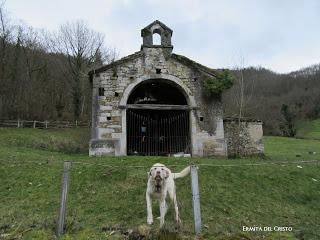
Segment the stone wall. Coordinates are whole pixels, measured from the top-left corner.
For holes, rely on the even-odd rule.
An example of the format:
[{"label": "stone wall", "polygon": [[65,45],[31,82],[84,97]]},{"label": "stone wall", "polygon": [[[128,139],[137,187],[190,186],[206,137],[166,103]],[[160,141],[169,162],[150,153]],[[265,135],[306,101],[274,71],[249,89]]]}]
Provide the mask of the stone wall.
[{"label": "stone wall", "polygon": [[[222,109],[222,105],[219,99],[207,99],[203,94],[201,81],[211,76],[206,73],[182,63],[171,57],[171,49],[158,47],[144,47],[141,51],[120,60],[113,64],[107,66],[101,70],[93,73],[93,101],[92,118],[94,130],[92,132],[92,138],[90,146],[90,155],[126,155],[126,111],[125,107],[127,98],[130,93],[129,89],[133,89],[140,82],[150,79],[168,80],[177,85],[185,95],[191,109],[190,120],[191,125],[192,155],[199,156],[226,155],[226,148],[224,139]],[[97,96],[99,92],[99,88],[104,88],[104,96]]]},{"label": "stone wall", "polygon": [[[148,80],[162,81],[179,89],[186,99],[188,106],[184,106],[189,112],[191,147],[192,156],[197,156],[201,157],[210,156],[242,155],[259,154],[263,153],[262,132],[262,123],[258,121],[242,121],[239,130],[237,121],[228,119],[224,123],[222,104],[219,97],[214,98],[205,96],[202,82],[215,76],[216,71],[193,61],[183,56],[172,53],[173,48],[171,44],[172,30],[160,21],[156,20],[140,31],[143,41],[140,51],[97,69],[90,71],[89,75],[92,83],[92,135],[89,154],[97,156],[101,155],[122,156],[127,154],[127,128],[126,124],[127,100],[136,87]],[[153,34],[161,34],[161,45],[153,45]]]},{"label": "stone wall", "polygon": [[263,133],[262,122],[257,120],[247,119],[241,119],[240,124],[240,132],[239,129],[239,123],[238,119],[235,118],[231,119],[224,119],[224,127],[225,137],[227,144],[227,152],[229,157],[244,156],[255,155],[259,155],[264,153],[263,137]]}]

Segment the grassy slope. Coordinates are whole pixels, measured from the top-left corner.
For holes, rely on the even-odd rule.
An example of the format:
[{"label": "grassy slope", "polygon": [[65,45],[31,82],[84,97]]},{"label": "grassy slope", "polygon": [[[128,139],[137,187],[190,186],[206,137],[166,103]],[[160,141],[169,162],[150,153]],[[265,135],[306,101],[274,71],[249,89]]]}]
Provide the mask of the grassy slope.
[{"label": "grassy slope", "polygon": [[298,123],[297,130],[297,137],[301,138],[310,139],[315,139],[320,140],[320,119],[316,119],[318,120],[308,121],[306,121]]},{"label": "grassy slope", "polygon": [[[308,140],[271,137],[265,137],[266,159],[255,158],[230,160],[222,159],[179,159],[156,157],[92,158],[81,152],[85,150],[84,144],[87,140],[87,131],[82,129],[58,130],[11,129],[0,129],[0,200],[0,238],[10,239],[13,235],[27,239],[51,239],[54,231],[58,208],[63,160],[70,160],[74,162],[72,166],[70,192],[68,203],[67,234],[65,238],[84,239],[117,239],[118,234],[109,235],[100,229],[114,227],[134,228],[145,224],[146,218],[144,195],[148,168],[155,162],[161,162],[170,165],[183,165],[179,167],[171,167],[175,172],[191,162],[203,164],[208,163],[216,165],[258,163],[272,163],[281,161],[320,160],[320,142],[316,140]],[[199,172],[201,190],[201,204],[204,229],[204,239],[320,239],[319,225],[320,207],[320,182],[319,173],[320,167],[318,163],[299,164],[229,167],[200,167]],[[190,178],[177,180],[177,192],[183,224],[181,231],[183,236],[192,236],[192,211],[190,191]],[[293,226],[293,233],[263,232],[247,234],[242,232],[242,226]],[[172,230],[172,208],[170,208],[167,218],[167,228]],[[157,204],[154,204],[155,217],[158,215]],[[141,166],[141,168],[129,168],[128,165]],[[114,167],[103,166],[112,164]],[[159,227],[155,224],[154,231]],[[269,238],[262,238],[265,234]],[[309,152],[318,152],[310,155]],[[302,168],[296,166],[301,164]]]}]

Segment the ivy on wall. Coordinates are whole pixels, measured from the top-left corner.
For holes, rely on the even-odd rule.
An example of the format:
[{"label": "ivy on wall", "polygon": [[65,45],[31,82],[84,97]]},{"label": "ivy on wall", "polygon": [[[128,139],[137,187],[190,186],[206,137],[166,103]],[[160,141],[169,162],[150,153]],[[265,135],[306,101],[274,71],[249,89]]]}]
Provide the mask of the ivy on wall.
[{"label": "ivy on wall", "polygon": [[216,72],[215,76],[207,79],[203,81],[203,84],[204,88],[208,95],[213,96],[220,96],[223,91],[230,88],[233,85],[234,77],[230,71],[228,70],[222,70],[224,71]]}]

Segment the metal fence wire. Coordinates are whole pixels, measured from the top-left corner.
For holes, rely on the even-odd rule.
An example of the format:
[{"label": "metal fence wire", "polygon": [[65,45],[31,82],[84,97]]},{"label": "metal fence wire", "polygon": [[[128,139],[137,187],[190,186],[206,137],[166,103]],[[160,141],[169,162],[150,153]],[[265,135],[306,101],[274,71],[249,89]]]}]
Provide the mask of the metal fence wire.
[{"label": "metal fence wire", "polygon": [[89,127],[91,126],[91,121],[79,121],[77,120],[73,121],[58,121],[60,120],[52,121],[54,120],[46,121],[48,120],[43,121],[31,120],[20,120],[22,119],[12,120],[0,119],[0,127],[11,128],[28,128],[49,129],[68,128]]},{"label": "metal fence wire", "polygon": [[[146,220],[145,201],[145,195],[148,166],[144,165],[129,165],[106,164],[97,162],[75,161],[71,160],[66,162],[72,163],[68,168],[70,171],[70,183],[61,182],[61,178],[66,179],[65,174],[66,168],[62,169],[62,161],[53,160],[43,161],[16,161],[13,159],[10,161],[1,161],[1,163],[11,165],[11,170],[20,169],[24,166],[30,167],[30,171],[49,171],[49,167],[56,169],[53,177],[43,182],[43,184],[52,184],[62,186],[69,186],[68,199],[66,196],[66,192],[61,190],[61,199],[65,199],[63,206],[65,210],[65,223],[60,222],[60,236],[62,233],[63,225],[67,225],[67,231],[69,226],[79,224],[82,226],[87,224],[93,225],[98,218],[103,224],[99,227],[111,226],[114,219],[108,223],[108,219],[112,218],[124,220],[121,224],[145,224]],[[198,227],[196,231],[200,234],[199,223],[201,227],[201,218],[193,213],[192,200],[197,197],[197,191],[193,195],[190,186],[192,182],[191,178],[181,181],[177,181],[177,192],[180,211],[183,220],[182,225],[181,232],[187,234],[193,234],[194,224],[193,219],[196,215]],[[247,168],[279,165],[286,166],[296,165],[300,166],[307,165],[320,164],[320,160],[308,160],[304,161],[289,161],[239,164],[205,164],[199,163],[197,166],[201,174],[201,169],[222,168]],[[208,219],[203,219],[202,224],[202,232],[209,234],[216,234],[215,230],[207,228]],[[166,221],[171,225],[173,222],[173,207],[168,201],[170,208],[166,217]],[[184,168],[186,164],[167,164],[168,168],[180,169]],[[206,194],[201,189],[201,184],[207,184],[199,181],[200,195],[200,203],[201,201],[201,194]],[[157,209],[159,204],[155,204],[154,211],[155,219],[158,214]],[[40,191],[49,191],[43,186],[37,185]],[[208,204],[201,206],[201,211],[207,211]],[[58,209],[51,213],[57,217]],[[154,224],[158,224],[156,218]],[[56,172],[59,168],[60,174]],[[52,194],[57,197],[57,193]],[[131,171],[135,169],[140,171]]]}]

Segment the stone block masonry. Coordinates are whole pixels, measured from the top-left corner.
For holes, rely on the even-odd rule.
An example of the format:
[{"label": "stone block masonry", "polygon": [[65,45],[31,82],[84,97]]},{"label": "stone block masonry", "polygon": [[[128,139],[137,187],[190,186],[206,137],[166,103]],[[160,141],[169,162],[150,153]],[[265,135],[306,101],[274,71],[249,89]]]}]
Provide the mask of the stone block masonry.
[{"label": "stone block masonry", "polygon": [[240,124],[238,118],[229,118],[224,120],[225,138],[226,136],[227,147],[228,151],[227,152],[229,157],[245,156],[254,155],[260,155],[264,153],[263,134],[262,122],[257,120],[251,119],[241,119]]},{"label": "stone block masonry", "polygon": [[[172,30],[159,21],[155,21],[140,31],[143,41],[140,51],[118,60],[112,63],[90,71],[89,75],[92,83],[92,136],[89,154],[93,156],[109,155],[114,156],[124,156],[128,154],[142,154],[172,154],[172,147],[176,147],[171,143],[165,142],[168,146],[162,153],[158,151],[163,145],[165,140],[179,137],[180,132],[171,131],[168,126],[163,136],[158,136],[159,132],[158,127],[150,128],[160,123],[159,117],[164,118],[171,116],[176,121],[180,121],[180,127],[182,123],[189,123],[184,128],[188,130],[185,136],[187,140],[183,140],[185,146],[180,146],[180,151],[186,151],[195,157],[216,156],[227,156],[228,142],[234,135],[229,133],[232,126],[224,127],[222,104],[220,98],[209,98],[203,93],[202,82],[208,78],[214,77],[217,71],[204,66],[183,56],[172,53],[173,47],[171,43]],[[263,151],[263,144],[257,145],[260,137],[258,126],[249,124],[245,133],[250,136],[244,145],[244,152]],[[131,110],[138,115],[137,119],[142,119],[142,115],[151,121],[150,122],[140,121],[133,132],[134,136],[129,136],[128,121],[127,114],[131,106],[137,108],[143,106],[145,110]],[[134,147],[136,143],[142,144],[143,149],[155,145],[158,152],[154,153],[152,148],[145,152],[139,152],[134,149],[128,149],[129,145]],[[153,45],[153,34],[161,34],[161,45]],[[180,119],[179,111],[185,111],[187,119]],[[148,133],[144,135],[143,129],[147,129]],[[154,113],[154,109],[158,109],[158,113]],[[228,133],[227,139],[225,135],[226,129]],[[166,122],[167,118],[161,121]],[[172,96],[168,93],[176,95]]]}]

